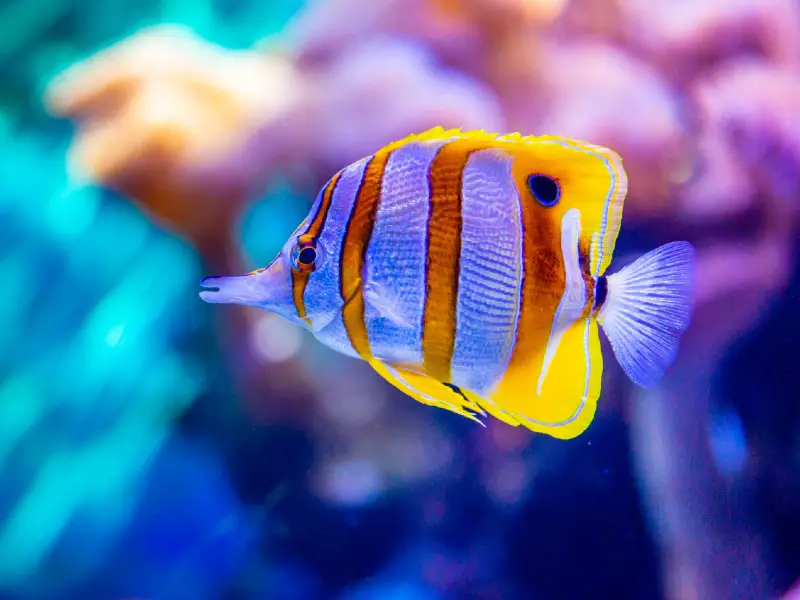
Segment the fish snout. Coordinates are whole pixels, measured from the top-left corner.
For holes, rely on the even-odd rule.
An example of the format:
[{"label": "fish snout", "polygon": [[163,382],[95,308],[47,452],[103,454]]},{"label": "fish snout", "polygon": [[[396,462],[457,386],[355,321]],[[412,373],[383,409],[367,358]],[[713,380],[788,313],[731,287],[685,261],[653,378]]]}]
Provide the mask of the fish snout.
[{"label": "fish snout", "polygon": [[207,289],[200,292],[200,299],[210,303],[223,303],[256,306],[263,309],[281,313],[286,312],[290,313],[294,306],[292,298],[292,282],[290,274],[281,261],[276,260],[267,267],[243,274],[224,276],[212,276],[202,279],[200,284]]},{"label": "fish snout", "polygon": [[251,305],[260,304],[263,300],[255,277],[251,274],[243,274],[227,276],[209,276],[200,281],[201,287],[210,288],[200,292],[200,298],[209,303],[217,303]]}]

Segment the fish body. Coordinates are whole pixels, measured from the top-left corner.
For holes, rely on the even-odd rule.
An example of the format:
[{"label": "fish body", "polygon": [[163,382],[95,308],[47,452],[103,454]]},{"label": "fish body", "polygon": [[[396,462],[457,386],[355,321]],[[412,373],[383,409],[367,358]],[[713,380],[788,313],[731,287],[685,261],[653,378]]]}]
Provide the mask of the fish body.
[{"label": "fish body", "polygon": [[606,276],[621,223],[627,180],[620,157],[610,149],[580,141],[553,136],[502,135],[436,128],[391,144],[341,170],[320,191],[309,214],[269,266],[244,275],[206,278],[201,284],[219,289],[200,293],[206,301],[257,305],[310,330],[321,342],[342,353],[365,360],[384,378],[418,401],[472,418],[488,413],[501,420],[559,438],[574,438],[590,425],[600,393],[603,362],[597,325],[602,325],[621,366],[636,384],[653,386],[675,358],[680,334],[688,327],[692,308],[694,250],[687,242],[672,242],[644,256],[615,275]]}]

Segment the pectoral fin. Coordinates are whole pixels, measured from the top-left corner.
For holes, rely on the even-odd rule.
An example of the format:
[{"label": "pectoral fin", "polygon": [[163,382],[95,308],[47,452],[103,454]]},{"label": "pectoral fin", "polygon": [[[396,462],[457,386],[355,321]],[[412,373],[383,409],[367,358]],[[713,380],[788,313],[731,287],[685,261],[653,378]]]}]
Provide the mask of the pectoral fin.
[{"label": "pectoral fin", "polygon": [[364,286],[364,300],[375,309],[380,316],[387,319],[399,327],[408,328],[412,326],[409,322],[409,319],[404,310],[401,302],[394,292],[387,286],[381,286],[375,283],[369,283]]}]

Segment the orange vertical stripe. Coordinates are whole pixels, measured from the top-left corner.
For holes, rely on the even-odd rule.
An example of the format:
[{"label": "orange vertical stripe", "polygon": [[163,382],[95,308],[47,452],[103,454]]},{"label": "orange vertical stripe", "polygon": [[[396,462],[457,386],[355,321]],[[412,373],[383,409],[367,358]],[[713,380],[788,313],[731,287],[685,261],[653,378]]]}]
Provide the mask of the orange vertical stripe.
[{"label": "orange vertical stripe", "polygon": [[372,233],[380,197],[383,174],[393,148],[387,147],[376,153],[366,167],[347,226],[341,252],[340,275],[341,294],[345,303],[342,312],[343,322],[352,346],[361,358],[367,360],[372,357],[365,320],[365,306],[363,294],[363,276],[367,246]]},{"label": "orange vertical stripe", "polygon": [[[318,209],[305,233],[298,237],[298,243],[312,243],[321,235],[331,206],[333,194],[340,178],[342,173],[340,170],[330,181],[322,192],[322,198]],[[292,264],[291,276],[293,300],[297,314],[310,326],[311,322],[307,317],[304,299],[305,292],[309,280],[310,272],[298,272]]]},{"label": "orange vertical stripe", "polygon": [[427,230],[426,293],[423,321],[422,344],[425,372],[443,383],[451,380],[451,365],[455,341],[456,323],[456,313],[460,259],[462,220],[461,203],[463,173],[470,154],[475,150],[486,148],[486,143],[467,140],[460,140],[444,145],[438,152],[431,166],[429,175],[430,189],[430,208]]},{"label": "orange vertical stripe", "polygon": [[523,261],[522,284],[516,338],[506,373],[494,397],[503,399],[503,409],[529,415],[531,402],[535,401],[538,370],[542,364],[531,363],[546,347],[555,314],[566,284],[563,263],[560,253],[561,232],[552,219],[548,218],[527,191],[526,179],[530,171],[523,161],[517,161],[511,170],[520,194]]},{"label": "orange vertical stripe", "polygon": [[324,190],[322,200],[318,209],[307,230],[298,240],[302,243],[310,243],[320,236],[323,230],[332,202],[333,195],[337,185],[342,175],[342,171],[338,171],[332,178]]},{"label": "orange vertical stripe", "polygon": [[298,317],[304,320],[308,326],[313,325],[307,315],[304,300],[304,295],[308,282],[310,272],[301,272],[292,268],[291,273],[292,295],[294,304]]}]

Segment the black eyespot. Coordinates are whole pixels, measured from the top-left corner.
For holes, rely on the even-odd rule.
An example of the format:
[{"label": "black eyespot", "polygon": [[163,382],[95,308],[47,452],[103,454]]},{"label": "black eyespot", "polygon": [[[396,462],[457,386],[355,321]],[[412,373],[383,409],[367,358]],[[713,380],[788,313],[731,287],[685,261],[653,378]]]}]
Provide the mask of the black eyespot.
[{"label": "black eyespot", "polygon": [[298,255],[297,260],[299,264],[304,265],[310,265],[314,263],[317,257],[317,251],[312,246],[308,246],[301,249]]},{"label": "black eyespot", "polygon": [[535,174],[528,177],[528,185],[531,191],[538,202],[544,206],[548,207],[553,206],[560,200],[560,187],[556,180],[548,176]]}]

